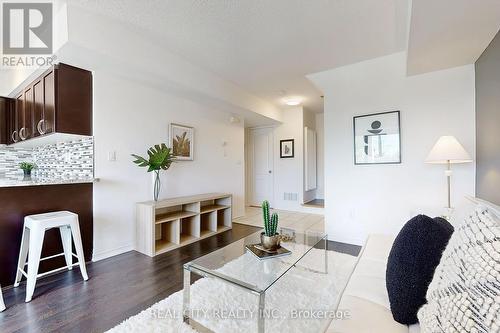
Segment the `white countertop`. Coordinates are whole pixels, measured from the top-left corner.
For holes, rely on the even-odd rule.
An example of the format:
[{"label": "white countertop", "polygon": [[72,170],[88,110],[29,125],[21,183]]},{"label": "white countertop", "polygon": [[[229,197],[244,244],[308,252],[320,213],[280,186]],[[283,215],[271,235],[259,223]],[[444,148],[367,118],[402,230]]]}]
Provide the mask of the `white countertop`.
[{"label": "white countertop", "polygon": [[5,187],[16,187],[29,186],[52,185],[77,184],[86,183],[94,183],[100,180],[96,178],[69,179],[39,179],[33,178],[30,180],[23,180],[23,176],[19,178],[0,178],[0,188]]}]

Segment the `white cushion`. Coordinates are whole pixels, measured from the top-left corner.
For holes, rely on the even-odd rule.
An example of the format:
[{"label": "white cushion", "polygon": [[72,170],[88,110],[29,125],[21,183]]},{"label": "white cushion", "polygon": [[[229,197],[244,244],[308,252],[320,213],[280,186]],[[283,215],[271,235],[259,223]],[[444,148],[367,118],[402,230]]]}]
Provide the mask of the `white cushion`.
[{"label": "white cushion", "polygon": [[386,286],[385,274],[386,264],[383,262],[369,259],[361,258],[344,292],[344,295],[354,296],[365,299],[388,309],[390,309],[389,301]]},{"label": "white cushion", "polygon": [[[355,269],[345,289],[338,307],[339,311],[345,310],[349,311],[350,319],[333,320],[326,332],[331,333],[378,333],[390,333],[394,332],[409,333],[409,327],[396,322],[393,318],[390,308],[385,279],[386,273],[386,268],[388,256],[395,238],[388,235],[375,234],[370,235],[360,255],[361,256]],[[419,332],[418,325],[414,325],[412,333]]]},{"label": "white cushion", "polygon": [[347,295],[344,295],[338,308],[340,312],[345,310],[349,311],[348,318],[335,320],[330,325],[326,332],[329,333],[408,333],[408,326],[400,324],[393,320],[392,313],[388,308],[384,307],[365,299]]},{"label": "white cushion", "polygon": [[368,239],[363,249],[362,258],[366,258],[370,259],[379,260],[387,262],[389,254],[393,244],[395,237],[391,235],[375,234],[371,234]]},{"label": "white cushion", "polygon": [[387,262],[385,261],[367,258],[363,256],[359,260],[355,270],[352,275],[357,276],[366,276],[376,278],[380,278],[385,279],[386,275],[386,268]]},{"label": "white cushion", "polygon": [[409,326],[409,333],[419,333],[421,332],[420,327],[420,325],[418,324],[414,324]]}]

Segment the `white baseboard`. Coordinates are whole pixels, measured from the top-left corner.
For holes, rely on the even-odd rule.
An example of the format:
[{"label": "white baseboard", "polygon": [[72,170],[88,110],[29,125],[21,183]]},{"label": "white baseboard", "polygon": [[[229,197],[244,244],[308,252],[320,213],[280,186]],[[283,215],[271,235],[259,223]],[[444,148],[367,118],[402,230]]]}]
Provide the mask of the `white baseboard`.
[{"label": "white baseboard", "polygon": [[366,240],[366,238],[360,237],[337,237],[328,235],[328,240],[343,243],[355,245],[362,246],[365,244]]},{"label": "white baseboard", "polygon": [[134,250],[135,247],[134,244],[129,244],[113,249],[99,252],[95,252],[93,255],[92,261],[95,262],[121,254]]},{"label": "white baseboard", "polygon": [[274,209],[286,211],[303,213],[316,214],[324,215],[324,208],[320,207],[305,206],[301,204],[297,204],[297,205],[290,206],[286,206],[278,205],[272,207],[272,209]]}]

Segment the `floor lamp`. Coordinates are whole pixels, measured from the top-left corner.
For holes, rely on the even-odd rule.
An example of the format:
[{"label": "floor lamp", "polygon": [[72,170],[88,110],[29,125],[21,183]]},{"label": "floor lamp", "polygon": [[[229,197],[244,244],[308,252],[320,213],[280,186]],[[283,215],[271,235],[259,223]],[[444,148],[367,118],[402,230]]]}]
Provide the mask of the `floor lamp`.
[{"label": "floor lamp", "polygon": [[448,215],[445,217],[449,218],[453,209],[451,205],[451,177],[452,173],[451,168],[451,164],[465,163],[472,162],[470,155],[467,152],[454,136],[442,136],[437,141],[430,152],[425,161],[426,163],[437,164],[445,164],[447,167],[445,174],[447,178],[447,205]]}]

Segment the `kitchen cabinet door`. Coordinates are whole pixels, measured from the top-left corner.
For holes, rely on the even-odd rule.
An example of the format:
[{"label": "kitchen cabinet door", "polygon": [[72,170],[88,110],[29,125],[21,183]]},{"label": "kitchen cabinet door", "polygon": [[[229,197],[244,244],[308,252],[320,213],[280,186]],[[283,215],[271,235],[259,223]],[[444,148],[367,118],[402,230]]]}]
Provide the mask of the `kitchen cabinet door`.
[{"label": "kitchen cabinet door", "polygon": [[83,135],[92,135],[92,73],[86,70],[61,63],[55,66],[55,77],[56,107],[55,111],[56,121],[55,128],[56,132]]},{"label": "kitchen cabinet door", "polygon": [[17,133],[17,117],[15,105],[16,103],[16,99],[9,98],[9,104],[7,120],[8,120],[8,134],[9,132],[8,144],[12,144],[16,142],[18,140]]},{"label": "kitchen cabinet door", "polygon": [[8,144],[9,142],[9,118],[8,120],[9,114],[9,110],[8,99],[6,98],[0,97],[0,144]]},{"label": "kitchen cabinet door", "polygon": [[33,84],[33,137],[37,137],[41,135],[45,134],[44,129],[44,91],[43,80],[39,80]]},{"label": "kitchen cabinet door", "polygon": [[55,93],[55,74],[54,69],[45,74],[42,79],[43,85],[44,100],[43,123],[42,129],[44,134],[46,134],[54,132],[55,126],[55,114],[56,110]]},{"label": "kitchen cabinet door", "polygon": [[33,137],[33,116],[34,110],[33,105],[34,107],[33,96],[33,87],[31,86],[25,90],[24,95],[24,100],[23,117],[22,115],[23,121],[23,127],[21,128],[19,133],[21,140],[25,140]]},{"label": "kitchen cabinet door", "polygon": [[13,136],[13,140],[14,142],[18,142],[21,140],[19,134],[20,130],[23,126],[24,120],[24,91],[16,97],[15,104],[14,112],[15,114],[15,125],[12,136]]}]

